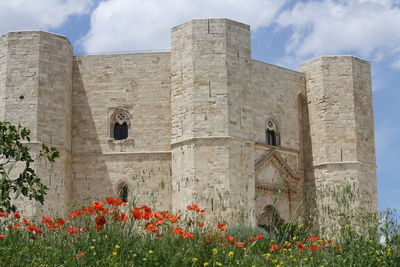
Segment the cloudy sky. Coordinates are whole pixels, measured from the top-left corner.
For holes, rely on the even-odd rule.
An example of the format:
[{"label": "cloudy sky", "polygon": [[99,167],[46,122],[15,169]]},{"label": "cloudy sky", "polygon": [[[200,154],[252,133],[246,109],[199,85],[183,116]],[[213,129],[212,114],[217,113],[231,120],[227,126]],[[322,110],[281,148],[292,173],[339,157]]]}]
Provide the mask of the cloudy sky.
[{"label": "cloudy sky", "polygon": [[227,17],[250,25],[252,30],[252,57],[258,60],[298,70],[300,62],[317,56],[341,54],[354,55],[371,61],[373,70],[373,89],[377,153],[379,205],[381,209],[390,208],[400,209],[400,48],[400,0],[311,0],[307,1],[279,0],[97,0],[0,0],[0,33],[16,30],[41,29],[65,35],[69,38],[73,45],[75,54],[127,51],[169,49],[171,27],[193,18]]}]

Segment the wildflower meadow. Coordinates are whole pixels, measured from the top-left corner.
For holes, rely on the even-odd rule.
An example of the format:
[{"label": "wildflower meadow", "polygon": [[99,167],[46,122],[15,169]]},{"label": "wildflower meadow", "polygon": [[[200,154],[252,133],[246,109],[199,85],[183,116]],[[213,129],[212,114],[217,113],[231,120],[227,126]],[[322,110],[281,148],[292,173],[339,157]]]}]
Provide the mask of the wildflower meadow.
[{"label": "wildflower meadow", "polygon": [[267,232],[265,229],[240,225],[231,225],[227,222],[207,223],[204,219],[207,210],[203,209],[195,204],[189,205],[183,214],[171,214],[167,211],[159,211],[147,206],[132,207],[118,199],[108,198],[103,201],[92,202],[87,206],[70,212],[67,218],[44,217],[34,220],[29,220],[19,213],[0,212],[0,266],[7,266],[400,266],[400,234],[399,227],[392,214],[387,213],[382,217],[370,215],[368,229],[355,229],[350,221],[343,219],[338,227],[338,231],[333,238],[323,238],[312,232],[312,227],[295,224],[285,224]]}]

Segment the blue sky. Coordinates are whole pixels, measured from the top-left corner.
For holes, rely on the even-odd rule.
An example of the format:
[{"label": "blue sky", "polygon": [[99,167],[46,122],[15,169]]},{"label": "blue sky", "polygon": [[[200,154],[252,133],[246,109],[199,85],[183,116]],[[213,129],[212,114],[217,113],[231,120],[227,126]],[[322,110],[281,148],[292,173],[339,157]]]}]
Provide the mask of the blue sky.
[{"label": "blue sky", "polygon": [[102,0],[0,0],[0,34],[8,31],[40,29],[61,34],[67,36],[73,45],[75,54],[163,49],[169,49],[170,28],[193,18],[227,17],[250,25],[252,30],[252,58],[266,62],[297,70],[302,61],[322,55],[354,55],[371,61],[373,76],[373,98],[377,156],[379,209],[392,208],[400,210],[400,89],[400,0],[312,0],[308,1],[276,0]]}]

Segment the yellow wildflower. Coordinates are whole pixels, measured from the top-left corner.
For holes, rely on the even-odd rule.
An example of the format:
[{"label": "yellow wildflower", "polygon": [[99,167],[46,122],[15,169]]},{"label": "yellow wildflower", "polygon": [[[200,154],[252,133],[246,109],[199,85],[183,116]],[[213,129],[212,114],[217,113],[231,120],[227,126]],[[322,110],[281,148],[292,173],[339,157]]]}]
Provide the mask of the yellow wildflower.
[{"label": "yellow wildflower", "polygon": [[223,264],[219,262],[216,262],[216,265],[219,266],[223,266]]},{"label": "yellow wildflower", "polygon": [[209,264],[210,263],[206,262],[202,265],[204,266],[208,266]]},{"label": "yellow wildflower", "polygon": [[196,257],[192,258],[193,263],[194,262],[197,262],[198,260],[198,258],[194,258]]},{"label": "yellow wildflower", "polygon": [[216,255],[218,252],[219,251],[215,248],[213,248],[212,251],[213,255]]},{"label": "yellow wildflower", "polygon": [[112,253],[113,256],[117,256],[118,254],[118,252],[114,251]]},{"label": "yellow wildflower", "polygon": [[149,250],[148,253],[149,254],[153,254],[155,252],[153,250]]},{"label": "yellow wildflower", "polygon": [[228,257],[232,258],[234,256],[234,252],[232,251],[231,250],[228,254]]},{"label": "yellow wildflower", "polygon": [[118,244],[113,247],[116,249],[120,249],[121,248]]}]

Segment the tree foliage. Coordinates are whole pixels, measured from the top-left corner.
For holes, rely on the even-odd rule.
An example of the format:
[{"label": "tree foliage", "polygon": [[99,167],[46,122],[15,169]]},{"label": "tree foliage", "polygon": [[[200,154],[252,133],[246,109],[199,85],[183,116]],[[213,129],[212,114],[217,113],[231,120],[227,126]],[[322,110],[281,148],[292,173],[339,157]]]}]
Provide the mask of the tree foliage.
[{"label": "tree foliage", "polygon": [[[18,199],[21,195],[40,202],[42,205],[44,202],[44,197],[48,188],[42,183],[32,167],[34,160],[30,152],[30,148],[23,143],[25,141],[30,141],[30,131],[20,125],[15,126],[8,122],[0,122],[0,211],[16,211],[16,206],[12,203],[12,199]],[[45,157],[49,162],[53,163],[58,156],[59,158],[59,153],[55,147],[49,147],[43,143],[39,155]],[[11,177],[11,170],[16,163],[22,164],[23,168],[21,172],[13,177]]]}]

